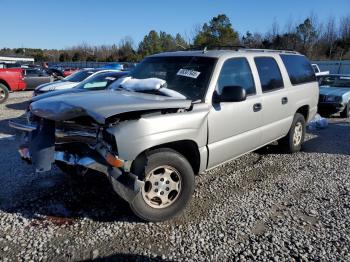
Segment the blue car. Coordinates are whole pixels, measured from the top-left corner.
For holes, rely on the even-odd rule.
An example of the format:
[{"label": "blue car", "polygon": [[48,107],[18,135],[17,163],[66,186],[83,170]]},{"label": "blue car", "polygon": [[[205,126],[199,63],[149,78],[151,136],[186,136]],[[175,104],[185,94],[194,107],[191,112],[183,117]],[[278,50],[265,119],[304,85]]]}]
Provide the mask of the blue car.
[{"label": "blue car", "polygon": [[324,115],[328,115],[336,113],[340,113],[341,117],[346,118],[350,117],[350,75],[330,74],[331,75],[323,76],[320,80],[320,91],[318,107],[319,113]]}]

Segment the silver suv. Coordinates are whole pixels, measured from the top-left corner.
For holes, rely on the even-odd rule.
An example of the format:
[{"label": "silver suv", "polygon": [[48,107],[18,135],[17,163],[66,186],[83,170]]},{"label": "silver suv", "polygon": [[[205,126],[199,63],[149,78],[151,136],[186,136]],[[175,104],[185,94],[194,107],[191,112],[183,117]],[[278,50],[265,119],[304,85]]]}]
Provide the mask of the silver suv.
[{"label": "silver suv", "polygon": [[115,191],[128,202],[135,214],[143,219],[151,221],[159,221],[171,218],[183,210],[190,199],[195,187],[195,175],[276,141],[286,150],[292,153],[300,150],[304,139],[306,122],[313,118],[317,110],[319,88],[311,65],[305,57],[296,52],[267,50],[237,49],[238,50],[187,51],[163,53],[145,58],[128,77],[118,80],[110,90],[87,92],[83,94],[72,94],[60,95],[39,100],[31,104],[32,124],[24,125],[10,122],[11,127],[29,131],[28,142],[20,147],[21,157],[34,163],[37,171],[42,172],[50,169],[53,162],[66,172],[77,175],[92,170],[105,174],[109,179]]}]

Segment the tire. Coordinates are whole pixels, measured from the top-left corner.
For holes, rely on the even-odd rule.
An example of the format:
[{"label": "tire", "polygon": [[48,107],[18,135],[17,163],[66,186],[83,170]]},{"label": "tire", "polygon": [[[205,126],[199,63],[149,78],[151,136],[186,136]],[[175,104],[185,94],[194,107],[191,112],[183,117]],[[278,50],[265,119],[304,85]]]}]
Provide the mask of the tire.
[{"label": "tire", "polygon": [[72,178],[76,178],[80,179],[82,178],[89,173],[93,172],[90,170],[81,166],[75,166],[69,165],[65,163],[60,161],[56,161],[55,163],[58,168],[64,173],[72,177]]},{"label": "tire", "polygon": [[299,113],[295,113],[293,121],[291,127],[287,135],[279,141],[279,143],[286,152],[291,153],[299,152],[301,149],[303,141],[304,142],[306,130],[306,124],[304,116]]},{"label": "tire", "polygon": [[9,94],[9,90],[8,89],[4,84],[0,84],[0,104],[5,102],[8,98]]},{"label": "tire", "polygon": [[131,209],[137,216],[146,221],[157,222],[167,220],[176,216],[184,209],[190,200],[194,191],[195,183],[193,170],[190,164],[184,156],[174,150],[167,148],[162,149],[157,149],[150,152],[140,161],[136,161],[132,171],[136,175],[145,182],[144,186],[130,204]]},{"label": "tire", "polygon": [[345,108],[341,113],[340,111],[340,116],[343,118],[349,118],[350,116],[350,103],[349,101]]},{"label": "tire", "polygon": [[65,163],[60,161],[56,161],[55,163],[56,165],[62,172],[71,176],[77,176],[78,174],[76,166],[69,165]]}]

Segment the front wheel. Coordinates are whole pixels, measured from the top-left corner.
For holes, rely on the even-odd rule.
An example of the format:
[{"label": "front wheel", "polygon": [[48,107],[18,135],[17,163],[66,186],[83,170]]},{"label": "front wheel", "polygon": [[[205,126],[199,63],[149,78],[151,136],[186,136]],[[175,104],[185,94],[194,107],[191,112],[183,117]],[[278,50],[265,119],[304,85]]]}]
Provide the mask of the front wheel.
[{"label": "front wheel", "polygon": [[0,85],[0,104],[5,102],[7,99],[9,95],[9,91],[7,87],[5,85],[1,84]]},{"label": "front wheel", "polygon": [[144,181],[144,185],[136,197],[130,204],[132,210],[137,216],[144,220],[155,222],[167,220],[177,215],[183,210],[190,200],[194,190],[195,183],[193,169],[185,157],[179,153],[171,149],[156,149],[148,153],[143,161],[136,162],[133,172],[137,175]]},{"label": "front wheel", "polygon": [[340,113],[340,116],[343,118],[349,118],[350,116],[350,101],[346,106],[344,110]]},{"label": "front wheel", "polygon": [[299,152],[301,149],[302,143],[304,142],[306,130],[306,124],[304,116],[299,113],[296,113],[293,120],[291,127],[287,135],[279,141],[279,143],[288,153],[292,153]]}]

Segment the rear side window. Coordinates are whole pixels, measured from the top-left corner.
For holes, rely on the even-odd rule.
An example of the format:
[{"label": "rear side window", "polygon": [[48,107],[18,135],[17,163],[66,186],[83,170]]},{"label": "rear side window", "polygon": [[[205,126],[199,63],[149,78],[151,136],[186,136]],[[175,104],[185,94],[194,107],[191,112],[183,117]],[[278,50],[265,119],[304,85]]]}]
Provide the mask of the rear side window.
[{"label": "rear side window", "polygon": [[285,66],[289,76],[290,80],[293,85],[303,84],[304,83],[316,81],[316,77],[313,69],[311,65],[307,59],[303,56],[299,55],[290,55],[280,54],[281,58]]},{"label": "rear side window", "polygon": [[256,94],[256,91],[254,82],[250,67],[246,59],[244,58],[235,58],[226,60],[221,70],[220,75],[218,81],[218,91],[221,95],[222,90],[224,86],[239,86],[243,87],[246,91],[247,95],[251,95]]},{"label": "rear side window", "polygon": [[255,58],[254,58],[258,72],[263,92],[267,92],[282,88],[284,87],[284,86],[280,70],[279,69],[278,65],[274,58],[270,57],[257,57]]}]

